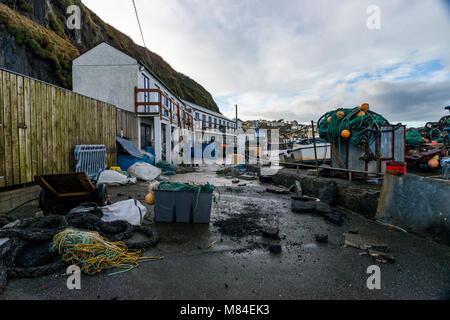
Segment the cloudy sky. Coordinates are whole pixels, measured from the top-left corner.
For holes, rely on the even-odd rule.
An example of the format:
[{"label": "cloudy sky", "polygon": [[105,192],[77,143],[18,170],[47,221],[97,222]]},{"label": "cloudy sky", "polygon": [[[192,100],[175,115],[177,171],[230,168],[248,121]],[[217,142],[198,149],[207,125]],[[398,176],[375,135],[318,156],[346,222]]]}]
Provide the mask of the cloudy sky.
[{"label": "cloudy sky", "polygon": [[[337,107],[353,107],[368,101],[374,111],[381,113],[394,123],[401,122],[411,125],[422,125],[427,121],[437,121],[446,114],[444,106],[450,105],[450,0],[410,1],[406,0],[156,0],[136,0],[147,47],[162,56],[172,67],[196,80],[210,92],[224,114],[233,118],[235,104],[239,104],[239,117],[244,120],[257,119],[284,119],[305,122],[318,119],[324,112]],[[142,43],[131,0],[82,0],[85,4],[107,22],[133,38],[138,45]],[[367,27],[369,16],[367,9],[371,4],[380,7],[381,28],[372,30]]]}]

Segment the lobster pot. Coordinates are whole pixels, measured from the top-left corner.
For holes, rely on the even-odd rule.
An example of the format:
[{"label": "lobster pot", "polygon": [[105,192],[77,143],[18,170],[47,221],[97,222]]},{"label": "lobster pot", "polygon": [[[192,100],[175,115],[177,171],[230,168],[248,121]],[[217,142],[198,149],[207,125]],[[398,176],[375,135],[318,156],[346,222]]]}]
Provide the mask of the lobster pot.
[{"label": "lobster pot", "polygon": [[[391,162],[405,162],[405,148],[406,126],[400,125],[394,126],[390,125],[380,126],[379,133],[373,142],[368,146],[366,145],[356,146],[346,141],[341,140],[340,142],[332,144],[331,159],[332,168],[338,168],[347,169],[353,171],[364,171],[371,175],[383,174],[386,170],[386,163]],[[371,157],[370,161],[365,160],[363,156],[371,154],[375,157]]]}]

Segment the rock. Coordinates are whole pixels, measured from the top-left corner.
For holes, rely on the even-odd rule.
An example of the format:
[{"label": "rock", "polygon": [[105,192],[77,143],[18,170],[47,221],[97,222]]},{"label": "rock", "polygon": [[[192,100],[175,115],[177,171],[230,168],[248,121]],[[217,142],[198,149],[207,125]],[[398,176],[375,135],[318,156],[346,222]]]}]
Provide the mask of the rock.
[{"label": "rock", "polygon": [[238,179],[233,179],[232,182],[234,184],[236,184],[240,182],[240,180]]},{"label": "rock", "polygon": [[253,180],[257,180],[258,178],[258,177],[250,175],[241,175],[239,178],[243,180],[251,181]]},{"label": "rock", "polygon": [[223,169],[222,169],[218,171],[217,170],[217,174],[221,175],[234,177],[236,178],[240,176],[241,175],[241,171],[239,169],[232,167],[228,167]]},{"label": "rock", "polygon": [[395,258],[393,255],[383,252],[377,251],[372,249],[368,249],[367,251],[369,255],[377,261],[380,262],[384,263],[389,262],[395,262]]},{"label": "rock", "polygon": [[332,181],[322,185],[321,186],[318,191],[317,195],[320,200],[325,203],[329,205],[333,205],[337,198],[337,186],[336,182]]},{"label": "rock", "polygon": [[383,252],[387,252],[388,248],[387,244],[384,243],[375,239],[374,239],[357,234],[354,234],[344,233],[344,237],[345,239],[344,244],[348,246],[360,249],[367,250],[371,249],[377,251]]},{"label": "rock", "polygon": [[329,206],[329,205],[323,202],[317,202],[316,205],[316,209],[315,209],[317,214],[322,215],[326,214],[333,213],[335,210]]},{"label": "rock", "polygon": [[293,212],[300,213],[312,213],[315,211],[316,207],[316,202],[314,201],[305,201],[297,200],[293,199],[292,201],[291,199],[291,208]]},{"label": "rock", "polygon": [[327,243],[328,241],[328,235],[326,234],[315,234],[314,236],[316,241],[322,243]]},{"label": "rock", "polygon": [[274,187],[268,187],[267,189],[266,187],[266,192],[278,194],[289,194],[289,190],[284,188]]},{"label": "rock", "polygon": [[279,228],[267,226],[265,226],[261,228],[260,231],[263,237],[274,239],[279,239]]},{"label": "rock", "polygon": [[280,245],[270,245],[269,247],[269,251],[272,253],[276,254],[280,254],[282,251],[282,249]]},{"label": "rock", "polygon": [[324,219],[329,222],[339,226],[342,226],[344,221],[343,216],[343,214],[336,211],[334,211],[332,212],[323,214]]},{"label": "rock", "polygon": [[242,184],[238,184],[238,187],[244,187],[248,184],[243,183]]},{"label": "rock", "polygon": [[260,176],[259,181],[262,183],[272,183],[273,180],[271,176]]}]

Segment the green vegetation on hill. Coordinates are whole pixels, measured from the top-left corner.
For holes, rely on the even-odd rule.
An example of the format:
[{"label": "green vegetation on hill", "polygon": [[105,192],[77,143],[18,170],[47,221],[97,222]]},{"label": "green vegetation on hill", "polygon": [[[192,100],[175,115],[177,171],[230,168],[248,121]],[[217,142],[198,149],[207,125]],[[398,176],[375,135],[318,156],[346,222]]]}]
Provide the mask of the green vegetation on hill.
[{"label": "green vegetation on hill", "polygon": [[65,87],[71,87],[71,61],[79,56],[79,52],[75,46],[67,40],[60,37],[53,32],[46,29],[40,25],[8,8],[8,7],[0,3],[0,32],[6,32],[13,37],[16,44],[20,46],[25,45],[33,53],[35,57],[44,61],[48,62],[53,69],[57,78]]},{"label": "green vegetation on hill", "polygon": [[[58,84],[71,89],[71,63],[76,57],[94,47],[102,42],[106,42],[136,59],[142,60],[148,67],[178,95],[184,99],[214,111],[219,112],[217,105],[208,91],[196,82],[187,76],[176,71],[158,55],[138,45],[129,37],[102,20],[79,0],[0,0],[0,32],[7,32],[13,37],[17,45],[26,46],[33,53],[35,58],[47,61],[55,69],[55,77],[60,80]],[[67,6],[74,5],[79,5],[81,10],[82,26],[81,31],[68,30],[65,23]]]}]

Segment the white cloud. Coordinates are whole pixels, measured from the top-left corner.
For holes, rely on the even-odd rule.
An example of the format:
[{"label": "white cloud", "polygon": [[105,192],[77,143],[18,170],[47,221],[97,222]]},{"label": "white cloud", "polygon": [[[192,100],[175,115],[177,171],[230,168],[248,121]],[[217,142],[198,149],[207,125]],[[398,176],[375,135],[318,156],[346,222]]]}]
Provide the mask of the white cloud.
[{"label": "white cloud", "polygon": [[[150,1],[136,0],[149,49],[159,54],[177,70],[190,76],[211,92],[226,115],[233,117],[234,111],[231,105],[238,104],[240,117],[247,119],[259,118],[309,120],[318,118],[324,112],[335,106],[354,106],[366,101],[393,121],[437,121],[443,114],[442,106],[450,104],[450,90],[446,90],[450,76],[450,57],[449,16],[441,1],[378,0],[376,4],[381,8],[381,31],[371,31],[366,28],[366,9],[373,0],[343,0],[339,1],[311,0],[294,1],[288,0],[156,0]],[[106,21],[132,37],[138,43],[142,43],[131,2],[116,0],[82,0],[85,4]],[[418,74],[418,66],[431,61],[439,61],[443,69]]]}]

